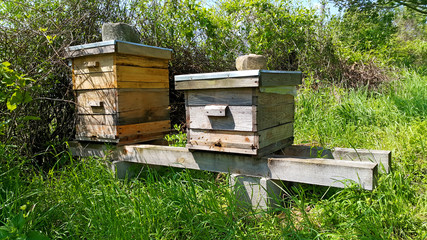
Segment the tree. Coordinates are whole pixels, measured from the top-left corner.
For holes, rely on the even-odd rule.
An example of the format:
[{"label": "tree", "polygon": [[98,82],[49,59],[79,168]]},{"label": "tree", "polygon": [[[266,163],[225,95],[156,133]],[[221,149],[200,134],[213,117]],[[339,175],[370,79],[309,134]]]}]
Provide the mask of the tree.
[{"label": "tree", "polygon": [[345,8],[349,9],[354,8],[360,9],[375,8],[395,8],[403,6],[423,14],[427,14],[427,5],[426,0],[347,0],[343,1],[339,0],[332,0],[336,6],[340,7],[341,9]]}]

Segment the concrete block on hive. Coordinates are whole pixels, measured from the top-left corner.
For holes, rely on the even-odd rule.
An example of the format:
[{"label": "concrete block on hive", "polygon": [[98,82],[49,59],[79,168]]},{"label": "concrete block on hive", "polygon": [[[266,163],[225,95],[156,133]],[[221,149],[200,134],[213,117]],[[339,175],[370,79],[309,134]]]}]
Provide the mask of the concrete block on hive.
[{"label": "concrete block on hive", "polygon": [[140,38],[139,34],[134,27],[125,23],[104,23],[102,27],[102,41],[117,40],[132,42],[138,43],[140,42]]},{"label": "concrete block on hive", "polygon": [[251,54],[247,55],[241,56],[236,59],[236,69],[240,71],[243,70],[249,70],[266,69],[267,65],[267,58],[262,55]]}]

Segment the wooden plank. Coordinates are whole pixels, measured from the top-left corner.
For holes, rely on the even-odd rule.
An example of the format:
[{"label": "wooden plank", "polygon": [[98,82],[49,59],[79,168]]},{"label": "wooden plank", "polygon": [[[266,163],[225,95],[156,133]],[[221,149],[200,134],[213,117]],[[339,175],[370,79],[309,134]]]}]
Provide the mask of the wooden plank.
[{"label": "wooden plank", "polygon": [[[168,89],[100,89],[96,90],[82,90],[76,91],[77,105],[78,114],[112,114],[128,112],[145,112],[145,115],[156,114],[157,111],[168,112],[169,99],[168,94],[169,94]],[[100,106],[97,108],[102,108],[102,111],[94,112],[94,106]]]},{"label": "wooden plank", "polygon": [[257,77],[250,77],[248,78],[234,78],[216,79],[207,81],[205,80],[180,81],[175,81],[175,90],[202,89],[232,88],[259,87],[259,81]]},{"label": "wooden plank", "polygon": [[118,139],[117,129],[116,126],[112,125],[85,125],[77,124],[76,127],[76,138],[83,137],[92,139],[94,141],[100,139],[98,138],[107,139]]},{"label": "wooden plank", "polygon": [[252,132],[257,130],[255,119],[255,114],[256,106],[228,106],[225,117],[210,117],[205,114],[205,106],[188,106],[187,109],[189,116],[188,127],[192,129],[220,130],[237,131],[248,131]]},{"label": "wooden plank", "polygon": [[131,66],[117,65],[116,67],[117,75],[117,81],[120,82],[156,82],[169,83],[169,76],[168,69],[151,68],[147,68]]},{"label": "wooden plank", "polygon": [[157,89],[161,88],[168,89],[169,87],[169,82],[135,82],[121,81],[117,83],[117,87],[120,88],[132,88],[151,89]]},{"label": "wooden plank", "polygon": [[140,44],[136,44],[128,42],[118,41],[116,41],[117,48],[117,52],[121,54],[126,54],[142,56],[149,57],[164,59],[171,59],[172,57],[172,51],[169,49],[155,47],[151,46],[147,46]]},{"label": "wooden plank", "polygon": [[133,55],[117,54],[115,56],[115,64],[118,65],[134,66],[138,67],[153,68],[158,68],[167,69],[169,61],[166,59],[160,59],[149,57],[137,56]]},{"label": "wooden plank", "polygon": [[73,50],[67,50],[65,53],[65,58],[74,58],[91,55],[96,55],[103,54],[114,53],[115,51],[115,46],[113,45],[110,45],[106,46],[96,47],[83,49]]},{"label": "wooden plank", "polygon": [[279,71],[281,72],[267,71],[261,71],[260,74],[260,86],[266,87],[273,86],[295,85],[298,85],[302,83],[302,73],[300,72],[285,72]]},{"label": "wooden plank", "polygon": [[270,145],[274,143],[288,138],[293,137],[293,123],[288,123],[279,126],[263,130],[258,132],[259,136],[259,148],[262,148]]},{"label": "wooden plank", "polygon": [[106,89],[102,90],[83,90],[75,91],[77,102],[77,113],[80,114],[114,114],[118,112],[118,108],[117,101],[118,93],[117,89]]},{"label": "wooden plank", "polygon": [[260,92],[259,89],[256,89],[254,90],[257,97],[257,99],[256,103],[258,106],[271,105],[272,103],[277,104],[289,104],[294,103],[294,96],[287,94],[283,95],[285,94],[266,93]]},{"label": "wooden plank", "polygon": [[[73,59],[74,69],[73,73],[76,74],[84,74],[98,72],[113,72],[114,58],[113,54],[103,54],[101,55],[94,55],[81,57]],[[90,67],[91,62],[92,63],[98,63],[98,67]]]},{"label": "wooden plank", "polygon": [[86,114],[78,114],[77,117],[77,124],[84,125],[118,125],[118,118],[117,114]]},{"label": "wooden plank", "polygon": [[114,72],[94,72],[96,73],[82,74],[73,74],[73,90],[94,89],[117,88],[117,84],[115,74]]},{"label": "wooden plank", "polygon": [[190,136],[188,139],[188,148],[200,149],[201,146],[207,146],[206,150],[207,149],[214,151],[230,151],[230,149],[237,149],[239,153],[246,153],[245,149],[257,149],[258,136],[251,132],[213,131],[193,129],[189,129]]},{"label": "wooden plank", "polygon": [[293,144],[294,139],[295,138],[291,137],[273,143],[267,146],[261,147],[263,148],[258,149],[257,154],[259,156],[271,155],[272,154],[284,148]]},{"label": "wooden plank", "polygon": [[288,123],[294,121],[294,103],[286,104],[280,104],[272,103],[268,105],[262,105],[257,107],[256,120],[258,127],[258,132],[265,129],[274,127]]},{"label": "wooden plank", "polygon": [[244,148],[226,147],[207,146],[203,145],[195,145],[187,144],[187,148],[194,150],[211,151],[229,153],[245,154],[250,155],[257,155],[258,149],[248,149]]},{"label": "wooden plank", "polygon": [[341,148],[325,149],[321,147],[315,147],[299,145],[293,145],[283,149],[283,155],[289,156],[311,158],[323,158],[341,160],[371,162],[377,163],[379,172],[384,173],[389,173],[391,170],[391,151],[383,150],[351,149],[353,148]]},{"label": "wooden plank", "polygon": [[379,163],[379,171],[385,173],[389,173],[391,170],[391,151],[379,150],[356,149],[346,148],[333,148],[332,153],[334,159],[340,160],[338,159],[357,161],[370,162]]},{"label": "wooden plank", "polygon": [[124,137],[125,136],[142,135],[146,134],[157,133],[169,132],[170,130],[170,120],[166,120],[162,121],[150,122],[135,124],[127,125],[123,125],[117,126],[117,133],[120,138]]},{"label": "wooden plank", "polygon": [[253,94],[253,88],[240,88],[238,89],[211,89],[201,90],[187,91],[188,97],[188,105],[192,106],[195,105],[222,104],[227,104],[230,106],[249,106],[254,105]]},{"label": "wooden plank", "polygon": [[[108,155],[115,160],[147,164],[151,165],[164,166],[193,169],[244,175],[249,176],[270,178],[276,180],[280,180],[326,186],[332,186],[341,188],[346,186],[346,182],[351,181],[357,183],[364,189],[371,190],[376,186],[377,168],[377,163],[339,160],[297,158],[278,156],[270,156],[262,158],[246,155],[204,151],[191,151],[185,148],[149,145],[133,145],[120,147]],[[70,145],[70,149],[74,156],[107,156],[105,152],[108,148],[100,144],[88,144],[73,142]]]}]

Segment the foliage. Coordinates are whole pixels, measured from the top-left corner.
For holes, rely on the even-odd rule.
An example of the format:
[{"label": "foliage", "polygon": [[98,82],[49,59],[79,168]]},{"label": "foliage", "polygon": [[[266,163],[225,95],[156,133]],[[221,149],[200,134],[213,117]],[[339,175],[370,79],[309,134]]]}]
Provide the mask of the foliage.
[{"label": "foliage", "polygon": [[[53,239],[135,238],[140,239],[160,238],[215,239],[362,239],[422,239],[427,233],[425,222],[427,209],[426,180],[427,162],[425,148],[427,140],[425,134],[427,126],[425,111],[411,110],[415,106],[419,109],[426,107],[423,92],[427,90],[427,78],[412,72],[403,73],[402,84],[390,83],[374,91],[319,87],[317,91],[309,86],[300,89],[297,103],[295,136],[297,142],[321,143],[325,146],[335,146],[393,150],[393,171],[389,174],[380,174],[377,189],[371,192],[352,186],[342,189],[293,184],[284,185],[285,192],[282,206],[267,212],[255,212],[242,209],[228,183],[228,176],[210,173],[185,170],[143,168],[138,179],[118,180],[106,166],[110,163],[108,159],[98,159],[90,158],[75,160],[66,152],[56,153],[57,163],[47,172],[39,172],[29,159],[24,159],[17,154],[13,147],[0,146],[0,225],[11,226],[12,218],[21,214],[29,214],[22,229],[22,233],[40,232]],[[408,98],[417,90],[422,91],[419,98]],[[23,205],[29,210],[20,210]]]},{"label": "foliage", "polygon": [[187,135],[182,128],[182,127],[176,124],[175,123],[174,128],[177,133],[173,134],[168,134],[163,138],[168,142],[169,146],[180,147],[185,147],[187,142]]},{"label": "foliage", "polygon": [[344,1],[338,0],[333,0],[338,7],[343,8],[357,8],[361,9],[382,8],[392,8],[405,7],[414,11],[418,12],[422,14],[427,14],[427,5],[424,0],[361,0],[348,0]]}]

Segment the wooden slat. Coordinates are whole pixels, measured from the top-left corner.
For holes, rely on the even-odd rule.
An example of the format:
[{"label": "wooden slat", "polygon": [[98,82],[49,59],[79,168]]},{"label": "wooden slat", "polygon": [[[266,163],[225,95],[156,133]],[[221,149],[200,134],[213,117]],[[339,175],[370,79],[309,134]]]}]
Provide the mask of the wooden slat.
[{"label": "wooden slat", "polygon": [[138,67],[153,68],[160,68],[167,69],[168,67],[168,62],[170,62],[166,59],[159,59],[148,57],[136,56],[132,55],[116,54],[115,57],[115,64],[118,65],[134,66]]},{"label": "wooden slat", "polygon": [[169,87],[169,83],[167,82],[134,82],[120,81],[122,82],[118,82],[117,87],[120,88],[132,88],[151,89],[156,89],[161,88],[168,89]]},{"label": "wooden slat", "polygon": [[302,157],[309,158],[313,158],[320,157],[330,159],[355,161],[372,162],[379,164],[378,171],[384,173],[389,173],[391,170],[391,151],[383,150],[351,149],[353,148],[334,148],[331,150],[320,147],[315,147],[299,145],[293,145],[283,149],[283,154],[287,156]]},{"label": "wooden slat", "polygon": [[259,136],[259,148],[262,148],[270,145],[274,143],[288,138],[293,137],[293,123],[288,123],[282,125],[264,130],[258,132]]},{"label": "wooden slat", "polygon": [[127,125],[123,125],[117,126],[117,128],[118,136],[121,138],[125,136],[142,135],[146,134],[159,133],[168,132],[170,129],[170,120],[163,120],[165,121],[160,121],[143,123]]},{"label": "wooden slat", "polygon": [[178,90],[198,89],[202,89],[231,88],[254,87],[259,87],[259,81],[257,77],[252,77],[248,78],[236,78],[216,79],[207,81],[205,80],[180,81],[175,81],[175,89]]},{"label": "wooden slat", "polygon": [[127,66],[120,65],[116,66],[117,76],[117,81],[120,82],[156,82],[169,83],[169,78],[168,69],[150,68],[137,67],[133,66]]},{"label": "wooden slat", "polygon": [[[149,145],[134,145],[120,147],[107,155],[115,160],[133,162],[154,165],[193,169],[261,177],[267,177],[273,179],[327,186],[342,187],[346,186],[345,180],[356,182],[364,189],[372,190],[376,185],[377,167],[377,163],[336,160],[314,159],[297,158],[278,156],[269,156],[265,158],[260,158],[247,155],[223,153],[206,151],[191,151],[185,148]],[[96,156],[105,157],[107,147],[101,144],[83,144],[76,142],[70,142],[70,150],[74,156]]]},{"label": "wooden slat", "polygon": [[254,104],[253,97],[254,99],[253,93],[255,89],[249,88],[240,88],[238,89],[211,89],[201,90],[187,91],[188,96],[188,100],[187,104],[191,106],[196,105],[221,104],[227,104],[230,106],[250,106]]},{"label": "wooden slat", "polygon": [[138,44],[134,44],[120,41],[116,41],[117,48],[117,52],[121,54],[139,55],[140,56],[150,57],[164,59],[171,59],[172,57],[172,51],[164,49],[154,47],[150,46],[145,46]]},{"label": "wooden slat", "polygon": [[256,94],[257,98],[256,104],[259,106],[269,105],[274,104],[287,104],[294,103],[294,96],[288,94],[284,95],[285,94],[266,93],[260,92],[259,89],[254,89],[255,93],[253,94]]},{"label": "wooden slat", "polygon": [[[73,73],[76,74],[84,74],[98,72],[113,72],[114,58],[113,54],[104,54],[102,55],[98,55],[86,56],[73,59],[73,66],[74,64]],[[89,62],[90,63],[96,63],[96,62],[100,65],[97,67],[88,67]]]},{"label": "wooden slat", "polygon": [[295,85],[298,85],[302,83],[302,73],[300,72],[276,72],[278,73],[272,72],[261,72],[260,77],[260,86],[266,87],[273,86]]},{"label": "wooden slat", "polygon": [[188,127],[192,129],[222,130],[237,131],[256,131],[256,127],[255,116],[256,106],[228,106],[225,117],[209,117],[205,112],[205,106],[187,106],[188,113],[190,118]]},{"label": "wooden slat", "polygon": [[349,180],[360,184],[363,189],[372,190],[376,187],[377,164],[368,162],[362,162],[344,161],[324,159],[302,158],[274,157],[268,157],[269,167],[271,174],[271,178],[294,182],[295,182],[325,186],[340,187],[345,187]]},{"label": "wooden slat", "polygon": [[110,53],[114,53],[115,51],[115,46],[113,45],[107,45],[109,46],[104,46],[91,48],[75,50],[71,51],[66,51],[65,56],[67,58],[74,58],[91,55],[105,54]]},{"label": "wooden slat", "polygon": [[106,89],[102,90],[86,90],[76,91],[77,107],[77,112],[80,114],[94,114],[94,109],[93,107],[94,103],[98,104],[102,103],[101,111],[95,112],[98,114],[114,114],[118,112],[117,98],[118,94],[117,89]]},{"label": "wooden slat", "polygon": [[113,126],[107,125],[85,125],[77,124],[76,127],[76,137],[83,137],[90,138],[93,140],[98,140],[98,138],[107,139],[117,139],[118,137],[117,130],[116,126],[112,125]]},{"label": "wooden slat", "polygon": [[119,123],[118,124],[117,114],[83,114],[78,114],[77,117],[77,124],[84,125],[118,125]]},{"label": "wooden slat", "polygon": [[118,88],[117,87],[117,83],[116,79],[115,74],[114,72],[95,72],[97,73],[81,74],[73,74],[73,90],[94,89]]},{"label": "wooden slat", "polygon": [[294,121],[294,103],[286,104],[280,104],[272,103],[268,105],[257,106],[256,118],[257,117],[256,121],[258,125],[258,132],[265,129],[270,128]]},{"label": "wooden slat", "polygon": [[[215,151],[225,151],[230,152],[230,149],[237,149],[237,152],[242,153],[247,153],[246,149],[252,150],[258,148],[257,143],[257,137],[254,133],[250,132],[242,132],[220,131],[209,131],[205,130],[189,129],[190,136],[188,139],[188,144],[189,148],[200,149],[201,146],[205,146],[204,149]],[[250,151],[255,154],[256,154],[256,151]]]}]

